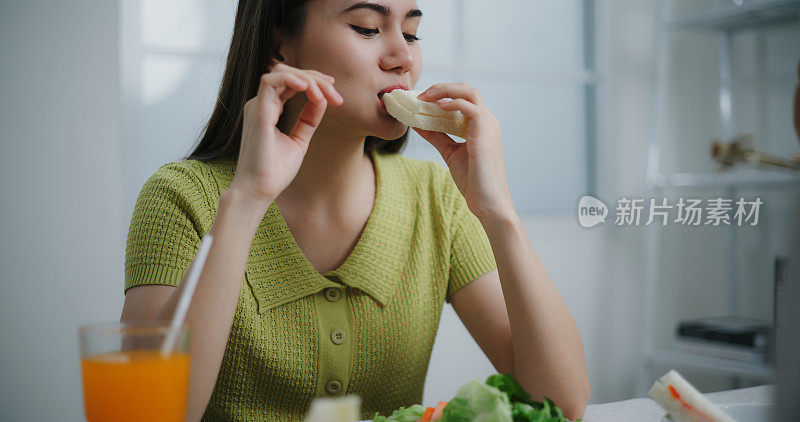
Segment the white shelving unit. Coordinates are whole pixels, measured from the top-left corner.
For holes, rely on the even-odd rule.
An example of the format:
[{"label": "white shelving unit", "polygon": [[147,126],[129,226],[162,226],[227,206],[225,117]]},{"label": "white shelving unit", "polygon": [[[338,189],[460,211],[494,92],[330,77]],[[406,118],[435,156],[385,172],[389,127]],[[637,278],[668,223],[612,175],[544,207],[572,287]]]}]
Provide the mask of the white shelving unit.
[{"label": "white shelving unit", "polygon": [[[647,186],[650,197],[657,197],[667,188],[707,188],[724,189],[731,199],[738,188],[770,188],[791,185],[800,183],[800,175],[766,172],[753,169],[739,170],[721,175],[709,173],[661,173],[662,124],[664,116],[670,35],[671,31],[713,31],[721,37],[719,56],[719,69],[720,75],[719,100],[720,138],[727,140],[734,136],[731,108],[731,52],[733,35],[737,32],[800,22],[800,0],[773,0],[737,6],[738,2],[727,2],[729,6],[679,19],[667,18],[666,13],[669,0],[659,0],[656,21],[655,82],[655,96],[651,119],[652,125],[649,143],[647,169]],[[651,374],[654,363],[677,367],[702,370],[714,373],[764,382],[773,382],[774,368],[768,363],[751,363],[694,354],[667,348],[656,348],[656,315],[659,280],[658,264],[661,253],[661,241],[660,224],[646,226],[645,257],[646,272],[645,285],[645,310],[643,353],[643,365],[637,384],[637,394],[645,395],[656,374]],[[727,265],[729,314],[737,315],[738,288],[737,275],[733,265]],[[725,253],[729,262],[734,262],[737,245],[735,226],[730,225]]]}]

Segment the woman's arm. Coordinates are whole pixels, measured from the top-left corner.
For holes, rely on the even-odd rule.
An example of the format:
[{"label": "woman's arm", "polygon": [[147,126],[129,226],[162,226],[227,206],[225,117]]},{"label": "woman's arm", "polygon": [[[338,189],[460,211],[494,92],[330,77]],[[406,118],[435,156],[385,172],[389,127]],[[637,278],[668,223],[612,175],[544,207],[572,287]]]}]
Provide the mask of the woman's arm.
[{"label": "woman's arm", "polygon": [[[583,349],[578,331],[566,307],[532,247],[513,205],[506,177],[499,120],[488,110],[478,90],[465,83],[444,83],[433,85],[417,97],[422,101],[438,102],[443,110],[461,111],[469,121],[464,143],[458,143],[444,133],[413,129],[437,149],[447,164],[454,181],[470,210],[480,221],[488,237],[498,268],[497,276],[491,273],[479,285],[460,289],[451,300],[469,304],[460,313],[473,314],[464,321],[480,321],[468,328],[477,340],[495,338],[502,344],[507,344],[510,336],[512,346],[504,352],[494,345],[481,344],[483,350],[494,349],[486,356],[495,356],[495,367],[507,365],[509,353],[513,361],[513,374],[523,387],[536,398],[545,395],[553,399],[571,419],[582,416],[590,394]],[[483,310],[490,316],[482,320],[477,317]]]},{"label": "woman's arm", "polygon": [[[235,175],[228,189],[220,195],[217,213],[209,232],[214,239],[185,319],[192,329],[190,337],[191,365],[187,415],[186,421],[201,420],[215,386],[235,313],[252,240],[269,206],[294,179],[304,158],[311,138],[322,118],[329,100],[335,105],[341,105],[343,100],[333,87],[333,78],[315,71],[299,69],[279,63],[261,78],[257,96],[249,100],[243,107],[244,114],[242,136]],[[302,91],[310,99],[302,109],[289,136],[276,128],[285,101]],[[163,290],[149,289],[146,294],[149,298],[136,297],[131,306],[139,309],[123,311],[123,319],[150,316],[155,306],[146,299],[162,304],[164,299]],[[185,284],[181,282],[156,314],[157,319],[170,319]]]},{"label": "woman's arm", "polygon": [[[252,240],[269,203],[257,202],[235,190],[229,189],[221,194],[217,214],[209,232],[214,239],[185,320],[191,328],[190,342],[191,364],[190,382],[186,420],[193,421],[200,420],[205,410],[214,388],[235,312]],[[171,293],[164,304],[163,286],[144,286],[131,288],[125,298],[121,322],[154,318],[162,320],[170,320],[184,285],[186,275],[177,288],[170,287]],[[163,304],[154,316],[152,311],[161,303]]]},{"label": "woman's arm", "polygon": [[[590,389],[583,348],[579,333],[570,313],[535,252],[520,220],[514,217],[481,220],[491,244],[498,269],[483,276],[456,292],[451,301],[459,316],[470,314],[462,319],[470,332],[490,359],[496,355],[495,367],[508,365],[507,360],[511,359],[511,374],[537,401],[546,396],[552,398],[570,420],[582,417],[590,396]],[[484,344],[480,339],[500,339]]]},{"label": "woman's arm", "polygon": [[[519,236],[512,229],[498,234],[488,234],[499,269],[479,277],[454,293],[451,299],[452,306],[467,329],[499,373],[511,374],[535,399],[541,401],[543,396],[550,398],[573,420],[583,416],[590,394],[590,389],[582,344],[573,320],[556,289],[532,248],[519,243]],[[503,259],[498,251],[503,248],[519,251],[518,255],[503,253]],[[531,245],[523,231],[524,244]],[[508,267],[515,276],[506,277]],[[519,265],[509,261],[522,258]],[[497,239],[504,236],[510,239]]]}]

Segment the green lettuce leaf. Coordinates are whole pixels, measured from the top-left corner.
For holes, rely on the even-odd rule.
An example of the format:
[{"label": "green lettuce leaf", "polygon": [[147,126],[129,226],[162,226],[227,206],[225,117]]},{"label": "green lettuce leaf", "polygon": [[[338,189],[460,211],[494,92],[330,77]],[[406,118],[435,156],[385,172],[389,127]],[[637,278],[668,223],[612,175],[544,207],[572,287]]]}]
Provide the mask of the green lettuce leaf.
[{"label": "green lettuce leaf", "polygon": [[450,401],[444,410],[440,421],[455,422],[471,422],[475,415],[474,411],[471,409],[467,400],[463,398],[455,398]]},{"label": "green lettuce leaf", "polygon": [[508,397],[511,403],[517,402],[528,403],[531,401],[531,396],[509,375],[494,374],[489,376],[486,381],[486,384],[494,387],[505,393]]},{"label": "green lettuce leaf", "polygon": [[506,394],[494,387],[481,382],[477,379],[473,379],[459,389],[454,399],[448,404],[443,413],[442,422],[460,422],[464,421],[477,422],[512,422],[510,403]]},{"label": "green lettuce leaf", "polygon": [[394,411],[391,416],[387,417],[381,416],[377,411],[373,419],[374,422],[415,422],[423,416],[426,407],[416,404],[407,408],[403,407]]},{"label": "green lettuce leaf", "polygon": [[[494,374],[488,377],[484,384],[475,378],[459,389],[455,398],[451,400],[445,408],[440,422],[570,422],[564,417],[562,412],[551,399],[545,397],[543,402],[532,400],[530,395],[509,375]],[[414,405],[407,408],[400,408],[387,418],[376,413],[373,418],[375,422],[414,422],[423,415],[425,408],[419,405]]]},{"label": "green lettuce leaf", "polygon": [[[550,399],[545,396],[543,402],[532,400],[529,394],[509,375],[504,375],[497,374],[487,377],[486,384],[494,387],[503,392],[508,398],[512,406],[512,412],[513,422],[565,422],[570,420],[565,418],[561,409]],[[579,418],[576,422],[580,422]]]}]

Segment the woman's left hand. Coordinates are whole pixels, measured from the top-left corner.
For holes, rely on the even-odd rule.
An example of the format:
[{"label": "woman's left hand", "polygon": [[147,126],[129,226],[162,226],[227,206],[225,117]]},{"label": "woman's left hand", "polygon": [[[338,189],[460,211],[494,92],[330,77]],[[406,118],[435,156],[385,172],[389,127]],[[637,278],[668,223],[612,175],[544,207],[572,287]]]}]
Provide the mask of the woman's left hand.
[{"label": "woman's left hand", "polygon": [[[500,123],[484,103],[478,90],[465,83],[439,83],[432,86],[417,97],[421,100],[438,103],[443,110],[459,110],[469,119],[466,142],[458,143],[445,133],[429,131],[414,127],[415,131],[434,146],[439,152],[448,166],[456,185],[464,197],[469,208],[479,219],[505,217],[515,214],[506,176],[502,148]],[[442,100],[450,97],[454,100]]]}]

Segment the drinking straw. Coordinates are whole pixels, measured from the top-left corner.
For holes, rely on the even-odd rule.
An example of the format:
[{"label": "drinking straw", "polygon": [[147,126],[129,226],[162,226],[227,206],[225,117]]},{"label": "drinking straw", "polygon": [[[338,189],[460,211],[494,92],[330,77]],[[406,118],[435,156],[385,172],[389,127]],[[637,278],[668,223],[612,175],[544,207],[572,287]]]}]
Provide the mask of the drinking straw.
[{"label": "drinking straw", "polygon": [[193,294],[206,259],[213,239],[210,234],[206,234],[202,239],[199,249],[192,262],[188,278],[178,302],[176,309],[171,322],[170,328],[161,349],[161,353],[165,355],[171,353],[184,320],[189,308]]}]

